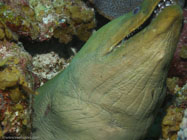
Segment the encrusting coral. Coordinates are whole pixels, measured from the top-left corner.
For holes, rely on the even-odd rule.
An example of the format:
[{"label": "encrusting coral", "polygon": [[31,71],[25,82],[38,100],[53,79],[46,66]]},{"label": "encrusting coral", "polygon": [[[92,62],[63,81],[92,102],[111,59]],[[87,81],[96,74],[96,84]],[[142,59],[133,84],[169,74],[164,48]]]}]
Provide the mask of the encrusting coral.
[{"label": "encrusting coral", "polygon": [[182,109],[178,108],[175,108],[170,106],[167,110],[166,116],[164,118],[162,124],[162,135],[164,139],[176,140],[177,138],[177,132],[178,132],[180,128],[180,124],[183,116]]},{"label": "encrusting coral", "polygon": [[187,59],[187,45],[183,45],[185,46],[182,46],[180,53],[180,57],[184,59]]},{"label": "encrusting coral", "polygon": [[185,109],[184,114],[183,120],[182,121],[180,125],[180,131],[178,133],[178,139],[176,140],[186,140],[187,138],[187,109]]},{"label": "encrusting coral", "polygon": [[[178,82],[179,82],[179,78],[174,77],[172,78],[168,78],[167,83],[167,85],[169,93],[170,94],[172,95],[172,99],[168,106],[167,111],[166,109],[166,114],[163,119],[162,124],[162,135],[164,139],[176,140],[178,139],[180,140],[179,136],[180,137],[182,137],[183,131],[183,129],[180,129],[181,121],[182,123],[183,115],[185,118],[184,111],[187,107],[187,84],[186,84],[181,87],[179,87]],[[179,133],[179,131],[182,131],[182,132]],[[178,134],[182,134],[180,135]],[[184,139],[180,139],[182,140]]]},{"label": "encrusting coral", "polygon": [[53,1],[49,0],[43,0],[39,1],[35,0],[17,0],[16,2],[12,0],[0,0],[0,39],[17,40],[19,36],[28,37],[33,40],[37,40],[41,41],[50,39],[52,37],[58,38],[60,42],[67,43],[71,41],[73,35],[78,36],[80,40],[86,41],[92,33],[92,30],[95,26],[95,17],[93,8],[88,8],[84,2],[80,0],[57,0]]},{"label": "encrusting coral", "polygon": [[33,86],[34,82],[32,76],[32,72],[31,74],[29,70],[31,66],[31,57],[28,53],[24,51],[23,46],[19,43],[18,42],[19,45],[5,41],[1,41],[0,44],[0,139],[6,139],[6,136],[10,134],[16,136],[27,136],[30,134],[31,124],[31,120],[30,116],[31,110],[31,106],[30,102],[32,101],[31,93],[35,93],[33,90]]}]

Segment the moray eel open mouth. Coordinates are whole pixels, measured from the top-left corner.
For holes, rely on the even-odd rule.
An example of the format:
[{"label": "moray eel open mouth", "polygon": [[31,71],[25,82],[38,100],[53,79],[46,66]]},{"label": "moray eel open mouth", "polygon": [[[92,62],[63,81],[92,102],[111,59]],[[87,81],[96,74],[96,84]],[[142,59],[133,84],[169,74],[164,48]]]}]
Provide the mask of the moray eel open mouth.
[{"label": "moray eel open mouth", "polygon": [[[167,7],[171,6],[176,5],[176,2],[173,0],[161,0],[155,7],[152,11],[152,12],[148,18],[141,24],[127,35],[120,41],[115,46],[111,47],[110,51],[108,53],[112,52],[112,51],[121,46],[122,46],[123,43],[134,36],[140,32],[148,26],[149,26],[152,21],[160,14],[163,10],[164,9]],[[141,8],[142,7],[136,7],[132,12],[133,14],[137,14]]]},{"label": "moray eel open mouth", "polygon": [[[161,0],[153,11],[150,17],[141,25],[135,30],[126,36],[122,41],[128,40],[130,38],[142,30],[149,25],[154,18],[158,16],[158,14],[162,12],[163,9],[169,6],[176,4],[173,0]],[[134,13],[139,9],[138,7],[134,9],[133,12]]]}]

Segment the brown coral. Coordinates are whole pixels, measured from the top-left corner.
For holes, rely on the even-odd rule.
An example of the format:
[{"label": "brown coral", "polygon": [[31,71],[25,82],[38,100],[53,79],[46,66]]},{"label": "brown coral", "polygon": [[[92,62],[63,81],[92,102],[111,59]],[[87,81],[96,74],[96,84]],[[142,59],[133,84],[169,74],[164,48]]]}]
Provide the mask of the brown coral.
[{"label": "brown coral", "polygon": [[95,26],[94,10],[88,7],[80,0],[75,0],[77,1],[71,0],[72,1],[66,0],[55,0],[57,1],[45,0],[40,1],[32,0],[17,0],[16,2],[12,0],[4,1],[6,0],[0,0],[0,39],[18,40],[18,36],[28,37],[33,40],[38,40],[40,41],[47,40],[54,36],[54,37],[59,38],[60,42],[67,43],[71,41],[73,34],[77,36],[82,40],[87,40],[91,34],[92,30]]},{"label": "brown coral", "polygon": [[7,139],[4,137],[10,134],[16,136],[24,136],[29,135],[29,131],[31,127],[30,123],[29,125],[30,120],[31,106],[30,101],[32,101],[29,93],[34,93],[33,89],[32,91],[33,85],[33,80],[31,75],[28,69],[31,63],[31,56],[27,53],[24,51],[23,47],[20,43],[19,46],[14,43],[12,43],[5,41],[1,41],[0,44],[0,102],[1,100],[0,109],[0,127],[1,125],[0,132],[0,138],[3,139]]},{"label": "brown coral", "polygon": [[164,118],[162,122],[162,134],[164,139],[176,140],[177,138],[177,133],[180,129],[180,124],[183,117],[183,109],[181,108],[173,108],[171,105],[167,110],[166,116]]}]

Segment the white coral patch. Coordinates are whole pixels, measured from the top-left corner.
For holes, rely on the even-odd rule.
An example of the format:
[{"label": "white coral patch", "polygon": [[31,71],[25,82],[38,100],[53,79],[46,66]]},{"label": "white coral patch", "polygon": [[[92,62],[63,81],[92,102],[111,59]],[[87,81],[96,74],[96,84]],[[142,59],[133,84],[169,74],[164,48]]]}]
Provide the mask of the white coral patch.
[{"label": "white coral patch", "polygon": [[66,67],[66,63],[64,59],[59,57],[58,54],[54,53],[55,52],[51,52],[49,53],[43,54],[39,54],[33,57],[33,73],[34,73],[40,77],[42,78],[49,79],[53,78],[55,76],[62,70]]},{"label": "white coral patch", "polygon": [[178,139],[181,140],[186,140],[187,138],[187,109],[185,109],[184,114],[183,120],[182,121],[180,125],[180,131],[178,133]]},{"label": "white coral patch", "polygon": [[55,19],[53,15],[51,14],[50,13],[47,17],[43,17],[43,19],[42,19],[44,24],[47,24],[54,21]]}]

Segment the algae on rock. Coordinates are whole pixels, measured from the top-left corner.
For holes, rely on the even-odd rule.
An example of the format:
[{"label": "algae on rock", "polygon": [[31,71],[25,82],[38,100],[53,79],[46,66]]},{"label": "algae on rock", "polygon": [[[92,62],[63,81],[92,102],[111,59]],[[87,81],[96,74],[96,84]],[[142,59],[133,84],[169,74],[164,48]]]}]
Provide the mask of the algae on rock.
[{"label": "algae on rock", "polygon": [[[18,43],[18,44],[13,43],[6,41],[0,41],[0,102],[1,100],[0,109],[1,109],[0,116],[0,139],[3,139],[3,135],[4,137],[7,133],[16,136],[28,136],[30,135],[31,125],[31,120],[30,116],[31,110],[31,106],[30,101],[32,101],[31,98],[32,93],[36,93],[33,91],[33,87],[34,81],[32,75],[29,70],[29,67],[31,67],[31,56],[26,52],[24,50],[22,45]],[[28,123],[23,123],[23,122],[27,122]]]},{"label": "algae on rock", "polygon": [[182,46],[180,53],[180,57],[184,59],[187,59],[187,45],[183,45],[185,46]]},{"label": "algae on rock", "polygon": [[88,39],[92,32],[92,30],[95,26],[96,22],[95,21],[95,16],[93,8],[88,8],[84,2],[80,0],[53,0],[55,1],[47,0],[43,0],[39,1],[35,0],[17,0],[16,2],[11,0],[7,1],[3,0],[0,0],[0,39],[3,40],[4,38],[10,40],[18,40],[18,36],[27,37],[33,40],[37,40],[41,41],[50,39],[52,37],[58,38],[60,42],[64,43],[68,43],[72,40],[72,36],[76,36],[80,39],[84,41]]},{"label": "algae on rock", "polygon": [[[168,78],[167,81],[167,86],[169,89],[169,94],[172,95],[172,99],[170,103],[168,105],[166,110],[166,114],[163,119],[162,122],[162,135],[164,139],[176,140],[177,138],[180,139],[181,135],[178,135],[179,132],[183,130],[180,129],[180,127],[183,117],[185,117],[184,112],[187,107],[187,83],[181,87],[178,86],[178,84],[179,78],[175,77],[171,78]],[[183,133],[182,131],[181,133]]]}]

